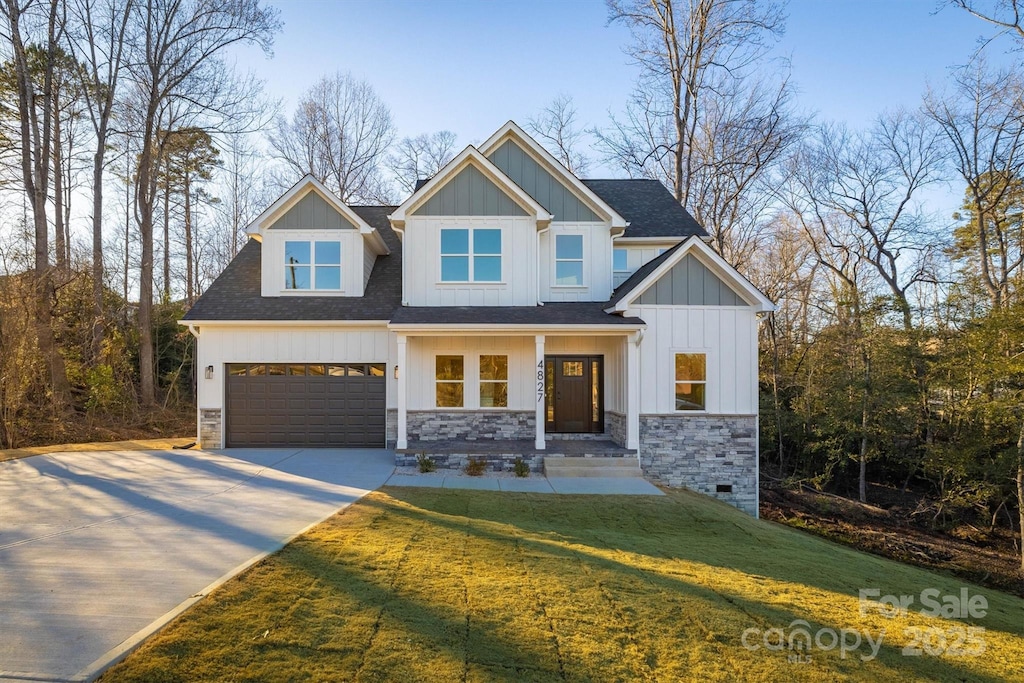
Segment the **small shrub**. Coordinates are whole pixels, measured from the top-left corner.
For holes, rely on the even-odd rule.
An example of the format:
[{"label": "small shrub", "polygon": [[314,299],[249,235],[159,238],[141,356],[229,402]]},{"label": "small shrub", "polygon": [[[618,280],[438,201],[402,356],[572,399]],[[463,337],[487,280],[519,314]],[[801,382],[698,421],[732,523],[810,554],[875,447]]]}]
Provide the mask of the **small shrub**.
[{"label": "small shrub", "polygon": [[475,458],[470,458],[465,468],[465,473],[470,476],[482,476],[486,469],[486,463],[484,460]]},{"label": "small shrub", "polygon": [[524,462],[522,458],[515,458],[513,470],[516,476],[522,478],[528,477],[530,473],[530,469],[528,464]]},{"label": "small shrub", "polygon": [[419,471],[422,473],[428,473],[434,471],[436,468],[436,462],[422,453],[417,455],[417,460]]}]

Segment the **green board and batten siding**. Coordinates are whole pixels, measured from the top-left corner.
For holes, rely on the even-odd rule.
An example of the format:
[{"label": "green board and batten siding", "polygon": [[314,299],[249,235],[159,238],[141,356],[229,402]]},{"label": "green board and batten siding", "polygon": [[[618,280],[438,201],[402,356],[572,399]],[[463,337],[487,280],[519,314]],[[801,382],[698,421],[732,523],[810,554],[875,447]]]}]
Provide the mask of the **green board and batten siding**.
[{"label": "green board and batten siding", "polygon": [[683,259],[667,272],[653,285],[642,294],[637,303],[643,305],[682,305],[705,306],[749,306],[737,293],[692,255],[686,255]]},{"label": "green board and batten siding", "polygon": [[450,179],[425,202],[413,211],[412,215],[425,216],[527,216],[526,212],[499,187],[474,166],[468,165],[454,177]]},{"label": "green board and batten siding", "polygon": [[329,229],[355,229],[355,225],[350,222],[315,191],[310,191],[272,225],[274,229],[314,230]]},{"label": "green board and batten siding", "polygon": [[511,179],[554,216],[554,221],[580,222],[602,222],[601,218],[597,215],[571,190],[546,170],[511,140],[506,140],[488,158]]}]

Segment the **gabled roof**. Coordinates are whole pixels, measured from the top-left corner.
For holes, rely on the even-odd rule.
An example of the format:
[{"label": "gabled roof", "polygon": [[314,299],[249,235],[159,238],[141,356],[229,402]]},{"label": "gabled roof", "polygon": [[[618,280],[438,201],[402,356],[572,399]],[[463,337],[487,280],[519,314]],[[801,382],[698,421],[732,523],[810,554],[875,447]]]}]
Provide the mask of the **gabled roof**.
[{"label": "gabled roof", "polygon": [[604,214],[604,218],[610,221],[612,228],[621,229],[628,225],[627,220],[612,206],[568,170],[549,152],[518,126],[515,122],[510,120],[500,128],[485,142],[478,147],[483,155],[489,156],[508,139],[512,139],[537,160],[543,168],[560,180],[600,214]]},{"label": "gabled roof", "polygon": [[377,254],[388,254],[388,248],[385,241],[376,230],[311,174],[307,174],[290,188],[246,227],[246,233],[258,240],[262,239],[264,231],[308,193],[315,192],[334,209],[359,230],[376,248]]},{"label": "gabled roof", "polygon": [[775,304],[710,247],[697,236],[692,236],[645,264],[617,288],[605,308],[605,312],[623,314],[648,289],[688,254],[693,254],[717,276],[732,288],[758,312],[776,310]]},{"label": "gabled roof", "polygon": [[494,183],[537,221],[539,227],[546,227],[553,217],[549,212],[521,188],[512,181],[474,146],[470,145],[418,189],[390,215],[391,224],[400,230],[404,227],[406,217],[417,209],[449,180],[453,178],[466,166],[473,165],[489,180]]},{"label": "gabled roof", "polygon": [[390,251],[389,255],[378,256],[362,297],[314,296],[290,297],[261,297],[261,243],[253,238],[249,241],[183,317],[184,322],[221,321],[386,321],[401,304],[402,286],[401,246],[386,217],[395,207],[356,207],[350,207],[361,221],[376,229]]},{"label": "gabled roof", "polygon": [[694,235],[707,238],[708,233],[680,204],[660,181],[644,179],[599,179],[581,181],[629,221],[629,225],[621,239],[662,237],[682,239]]}]

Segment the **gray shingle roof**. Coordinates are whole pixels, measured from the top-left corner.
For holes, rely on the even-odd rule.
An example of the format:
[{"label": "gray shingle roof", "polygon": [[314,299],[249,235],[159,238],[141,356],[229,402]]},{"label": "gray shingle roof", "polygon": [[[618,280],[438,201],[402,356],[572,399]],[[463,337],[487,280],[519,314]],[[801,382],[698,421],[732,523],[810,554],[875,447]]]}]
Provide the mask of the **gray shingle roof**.
[{"label": "gray shingle roof", "polygon": [[641,179],[625,179],[603,180],[581,180],[585,185],[606,202],[630,223],[623,237],[674,237],[683,238],[695,235],[703,237],[709,235],[680,204],[660,181]]},{"label": "gray shingle roof", "polygon": [[453,324],[552,325],[618,325],[635,326],[644,324],[641,319],[605,314],[606,302],[554,302],[539,306],[440,307],[398,307],[390,320],[395,324]]},{"label": "gray shingle roof", "polygon": [[352,206],[353,210],[371,226],[377,229],[391,251],[390,255],[377,258],[369,279],[364,297],[309,296],[281,297],[261,297],[261,244],[255,240],[250,240],[184,316],[184,320],[192,321],[215,320],[238,321],[307,320],[311,321],[346,320],[388,320],[395,309],[401,305],[401,245],[386,218],[396,207],[364,207]]}]

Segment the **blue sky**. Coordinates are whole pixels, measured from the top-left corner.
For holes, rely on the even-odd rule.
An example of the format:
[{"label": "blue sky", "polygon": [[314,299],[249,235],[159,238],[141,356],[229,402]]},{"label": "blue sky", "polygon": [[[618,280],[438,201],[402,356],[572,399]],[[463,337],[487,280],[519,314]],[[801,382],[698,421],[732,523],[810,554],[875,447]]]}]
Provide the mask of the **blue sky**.
[{"label": "blue sky", "polygon": [[[573,96],[584,126],[606,126],[609,113],[623,110],[637,72],[623,51],[630,35],[622,25],[608,25],[606,5],[600,0],[533,0],[472,2],[468,0],[285,0],[278,2],[284,26],[269,61],[256,51],[242,53],[238,65],[254,69],[266,82],[268,95],[283,100],[285,113],[291,111],[299,94],[322,75],[342,69],[370,82],[391,109],[400,135],[413,135],[447,128],[457,133],[459,146],[483,140],[509,118],[522,123],[562,91]],[[882,110],[901,105],[915,107],[928,84],[942,88],[951,66],[965,63],[990,27],[962,11],[940,7],[940,0],[791,0],[786,34],[774,53],[790,59],[800,107],[824,120],[845,121],[854,127],[866,125]],[[1007,42],[988,48],[989,61],[1000,62],[1020,57],[1006,54]],[[611,175],[615,171],[596,166],[596,174]]]}]

